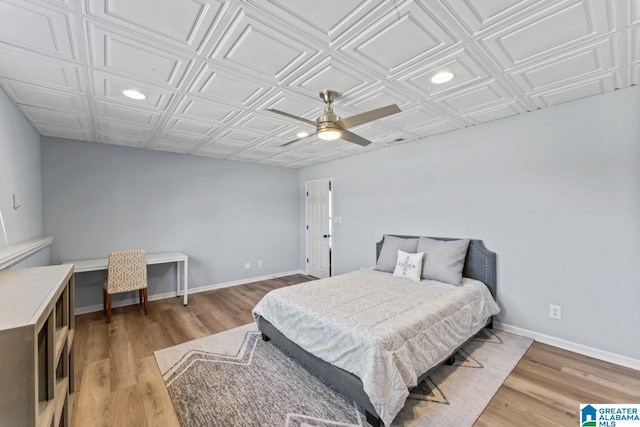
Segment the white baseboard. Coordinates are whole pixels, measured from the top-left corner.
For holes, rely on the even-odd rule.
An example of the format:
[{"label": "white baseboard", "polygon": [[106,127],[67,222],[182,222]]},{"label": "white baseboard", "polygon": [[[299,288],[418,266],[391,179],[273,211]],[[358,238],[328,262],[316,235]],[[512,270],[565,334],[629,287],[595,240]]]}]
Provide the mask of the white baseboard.
[{"label": "white baseboard", "polygon": [[303,270],[294,270],[292,271],[284,272],[268,275],[255,277],[233,281],[221,283],[198,287],[193,289],[190,288],[188,293],[190,294],[208,291],[222,288],[235,286],[261,281],[297,274],[307,275]]},{"label": "white baseboard", "polygon": [[520,335],[527,336],[537,341],[587,356],[627,367],[638,370],[640,370],[640,360],[602,350],[559,338],[543,334],[529,330],[494,321],[494,327],[502,330]]},{"label": "white baseboard", "polygon": [[[75,308],[75,314],[77,315],[100,311],[104,310],[102,304],[98,304],[96,305],[87,306],[79,307]],[[140,301],[136,292],[135,296],[121,301],[114,302],[111,306],[115,308],[130,305],[137,305]],[[177,297],[177,292],[173,291],[160,294],[148,295],[149,301],[151,301],[173,297]]]},{"label": "white baseboard", "polygon": [[[195,288],[189,288],[188,293],[190,295],[196,293],[228,287],[241,285],[250,283],[297,274],[306,274],[305,270],[293,270],[274,274],[254,277],[233,281],[203,286]],[[80,307],[75,308],[75,314],[77,315],[100,311],[104,310],[102,304],[88,306]],[[114,302],[112,307],[120,307],[130,305],[138,304],[139,300],[136,293],[135,296],[122,301]],[[164,299],[178,296],[176,291],[157,294],[149,295],[149,301]]]}]

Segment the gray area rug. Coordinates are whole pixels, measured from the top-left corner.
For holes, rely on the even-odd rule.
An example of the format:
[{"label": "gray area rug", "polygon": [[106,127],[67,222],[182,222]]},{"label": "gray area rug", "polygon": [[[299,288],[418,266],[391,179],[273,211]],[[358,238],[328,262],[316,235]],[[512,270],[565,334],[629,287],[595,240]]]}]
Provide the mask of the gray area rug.
[{"label": "gray area rug", "polygon": [[[356,405],[290,358],[271,343],[262,341],[254,323],[244,326],[155,352],[155,356],[161,371],[178,417],[182,426],[243,426],[332,427],[369,426]],[[441,366],[423,382],[412,390],[404,408],[393,422],[393,426],[471,426],[531,344],[532,339],[498,330],[485,330],[460,350],[454,366]]]}]

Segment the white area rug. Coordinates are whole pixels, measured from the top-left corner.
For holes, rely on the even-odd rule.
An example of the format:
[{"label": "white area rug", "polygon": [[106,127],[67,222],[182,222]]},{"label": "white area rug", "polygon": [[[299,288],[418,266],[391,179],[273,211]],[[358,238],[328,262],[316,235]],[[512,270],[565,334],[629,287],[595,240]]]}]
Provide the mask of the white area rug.
[{"label": "white area rug", "polygon": [[[328,427],[368,426],[358,407],[320,379],[303,368],[272,344],[261,340],[255,324],[251,324],[159,351],[155,355],[179,419],[182,426],[275,426]],[[404,408],[393,422],[393,426],[450,426],[463,427],[472,425],[531,344],[532,339],[501,331],[485,330],[460,350],[453,366],[442,365],[422,383],[412,390]]]}]

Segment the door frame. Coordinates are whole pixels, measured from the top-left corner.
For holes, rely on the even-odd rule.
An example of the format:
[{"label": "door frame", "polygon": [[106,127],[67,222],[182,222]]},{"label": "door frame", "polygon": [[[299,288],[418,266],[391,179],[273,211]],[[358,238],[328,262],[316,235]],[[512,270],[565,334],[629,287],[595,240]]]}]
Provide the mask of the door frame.
[{"label": "door frame", "polygon": [[327,181],[330,183],[329,198],[329,227],[330,231],[329,244],[329,277],[333,276],[333,258],[332,254],[333,246],[333,238],[334,228],[332,224],[333,218],[333,177],[326,177],[312,180],[305,181],[304,193],[305,215],[304,219],[305,243],[305,271],[306,275],[309,275],[309,240],[307,224],[308,226],[308,198],[307,200],[308,185],[314,183],[323,181]]}]

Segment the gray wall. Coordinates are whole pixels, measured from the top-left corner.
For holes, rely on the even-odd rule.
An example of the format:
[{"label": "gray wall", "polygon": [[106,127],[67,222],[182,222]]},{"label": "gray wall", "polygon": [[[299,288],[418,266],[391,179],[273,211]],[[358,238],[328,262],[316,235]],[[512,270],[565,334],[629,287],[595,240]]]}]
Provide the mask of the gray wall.
[{"label": "gray wall", "polygon": [[[149,253],[179,251],[189,255],[189,289],[198,287],[289,271],[298,269],[298,213],[297,170],[118,146],[42,137],[42,172],[45,233],[56,237],[51,249],[52,262],[103,257],[113,250],[141,248]],[[100,284],[106,273],[84,273],[77,277],[77,307],[101,304]],[[149,289],[151,295],[173,291],[175,287],[175,265],[159,265],[149,269]],[[253,267],[244,271],[243,263],[249,261]],[[257,260],[264,260],[264,267],[257,268]]]},{"label": "gray wall", "polygon": [[[43,227],[40,148],[40,137],[4,92],[0,88],[0,211],[4,219],[8,242],[11,245],[42,236]],[[48,264],[48,248],[35,254],[13,267],[22,267]],[[21,207],[17,209],[13,208],[13,194],[19,195]],[[7,243],[0,227],[0,248],[5,248]]]},{"label": "gray wall", "polygon": [[[303,169],[300,173],[298,191],[302,193],[305,181],[333,176],[334,214],[342,216],[342,224],[334,224],[334,273],[342,273],[375,263],[375,242],[385,233],[391,233],[478,238],[498,254],[498,299],[503,311],[498,317],[501,322],[640,360],[640,340],[629,334],[640,326],[640,188],[640,88],[631,88],[469,128],[423,140]],[[548,319],[548,304],[562,305],[562,321]],[[302,232],[300,264],[304,265],[304,236]],[[300,201],[300,220],[304,222],[304,202]]]}]

